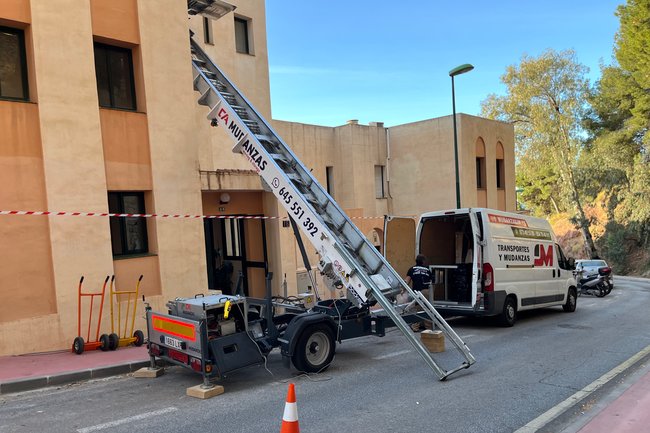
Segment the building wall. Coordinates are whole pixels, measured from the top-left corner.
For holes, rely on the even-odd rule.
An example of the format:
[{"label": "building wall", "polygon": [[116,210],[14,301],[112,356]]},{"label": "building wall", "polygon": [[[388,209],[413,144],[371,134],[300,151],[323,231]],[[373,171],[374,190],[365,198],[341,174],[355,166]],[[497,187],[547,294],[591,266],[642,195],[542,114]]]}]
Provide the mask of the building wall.
[{"label": "building wall", "polygon": [[401,215],[418,215],[425,210],[456,208],[452,117],[450,116],[396,126],[388,129],[390,144],[390,161],[389,165],[390,181],[390,191],[393,213]]},{"label": "building wall", "polygon": [[[453,130],[453,119],[451,115],[438,118],[388,128],[391,155],[389,164],[390,180],[390,195],[394,214],[415,215],[428,211],[456,208],[456,196]],[[486,207],[510,211],[515,211],[514,160],[514,131],[512,125],[464,114],[457,114],[459,169],[461,207]],[[482,191],[477,190],[476,169],[476,142],[480,139],[485,143],[486,189]],[[504,149],[505,173],[505,187],[501,193],[505,200],[501,205],[498,199],[499,192],[496,186],[496,153],[497,143],[501,143]],[[486,196],[486,203],[481,203],[478,198],[482,194]]]},{"label": "building wall", "polygon": [[[514,130],[511,124],[482,118],[465,114],[458,114],[458,131],[459,153],[461,157],[461,207],[477,206],[476,197],[476,142],[478,138],[482,139],[485,145],[486,159],[487,207],[512,212],[516,211],[515,170]],[[499,142],[503,146],[504,174],[505,185],[502,190],[497,190],[496,171],[497,147]]]},{"label": "building wall", "polygon": [[[29,20],[13,26],[25,28],[30,90],[29,127],[39,139],[26,137],[17,123],[7,129],[23,145],[38,145],[31,156],[41,155],[42,161],[33,160],[31,170],[13,171],[13,180],[21,182],[23,177],[33,174],[32,183],[40,184],[41,199],[16,203],[21,210],[45,210],[107,212],[106,180],[94,66],[91,3],[71,0],[55,2],[3,2],[10,10],[0,10],[2,17],[15,22],[18,16],[11,12],[12,4],[20,6],[22,21],[27,18],[25,11],[29,10]],[[77,287],[80,276],[85,275],[87,285],[96,290],[106,274],[113,273],[108,219],[97,218],[33,217],[32,222],[26,219],[19,224],[33,225],[35,230],[25,234],[25,238],[7,242],[6,246],[30,256],[2,280],[3,289],[19,293],[26,281],[41,278],[30,288],[33,295],[22,297],[17,304],[26,304],[24,309],[5,303],[1,317],[11,318],[0,326],[0,351],[4,354],[65,348],[77,332]],[[32,189],[33,199],[40,196],[33,186],[23,184],[27,195]],[[7,102],[15,113],[24,102]],[[40,169],[43,182],[38,181]]]},{"label": "building wall", "polygon": [[[188,38],[186,5],[173,0],[68,0],[48,1],[8,0],[0,3],[0,24],[25,29],[30,101],[0,101],[0,182],[0,201],[10,209],[97,212],[108,212],[107,191],[144,191],[147,213],[202,213],[197,141],[193,135],[196,121]],[[113,259],[108,218],[0,216],[1,252],[8,258],[0,269],[0,293],[5,301],[0,308],[0,355],[69,348],[77,333],[78,281],[84,275],[84,291],[98,291],[106,275],[116,274],[116,289],[132,291],[139,275],[144,274],[141,290],[155,308],[162,308],[169,297],[186,296],[207,285],[202,221],[186,220],[148,221],[149,255]],[[94,60],[94,41],[132,49],[133,56],[137,111],[99,109]],[[143,329],[142,303],[137,301],[136,328]],[[82,325],[85,329],[89,305],[82,301]],[[107,296],[103,332],[110,329]]]},{"label": "building wall", "polygon": [[[50,242],[49,221],[47,217],[0,216],[0,256],[4,258],[0,270],[0,296],[4,301],[0,316],[0,343],[5,339],[2,329],[6,324],[19,320],[55,314],[57,309],[54,287]],[[47,202],[39,123],[38,105],[34,104],[0,101],[0,152],[0,204],[9,209],[47,210]]]},{"label": "building wall", "polygon": [[[197,156],[198,144],[194,136],[194,108],[197,104],[192,87],[192,77],[187,25],[186,3],[173,0],[166,0],[163,4],[158,0],[140,1],[138,5],[144,84],[146,97],[148,128],[151,145],[151,157],[153,188],[153,211],[160,213],[174,213],[201,214],[202,210]],[[197,289],[207,285],[207,275],[205,266],[203,227],[201,220],[160,219],[156,221],[157,252],[160,264],[161,292],[160,306],[172,297],[193,295]]]}]

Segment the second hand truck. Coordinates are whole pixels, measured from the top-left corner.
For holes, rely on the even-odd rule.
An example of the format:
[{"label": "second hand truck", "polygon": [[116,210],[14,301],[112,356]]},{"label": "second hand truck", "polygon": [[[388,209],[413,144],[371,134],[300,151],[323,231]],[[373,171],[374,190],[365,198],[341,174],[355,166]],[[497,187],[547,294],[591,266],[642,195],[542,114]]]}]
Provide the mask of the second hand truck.
[{"label": "second hand truck", "polygon": [[[313,308],[295,312],[277,312],[270,294],[270,280],[267,280],[267,297],[263,300],[235,296],[217,295],[168,301],[168,315],[146,309],[151,367],[155,366],[156,357],[193,369],[203,375],[205,387],[209,387],[209,380],[245,366],[264,362],[266,354],[278,346],[285,360],[291,360],[298,370],[309,372],[319,371],[328,366],[334,356],[335,342],[361,335],[383,335],[383,328],[389,322],[398,328],[440,380],[475,363],[475,359],[463,341],[420,292],[413,291],[360,231],[311,173],[194,40],[190,38],[195,91],[200,93],[198,103],[209,107],[208,119],[212,126],[222,127],[234,142],[233,151],[246,157],[260,176],[265,187],[273,193],[321,256],[318,267],[334,288],[346,290],[347,298],[320,302]],[[419,317],[431,320],[448,338],[465,360],[458,366],[446,370],[440,365],[412,331],[406,320],[410,315],[394,299],[402,291],[406,291],[414,301]],[[379,313],[369,309],[377,304],[382,307]]]},{"label": "second hand truck", "polygon": [[[119,291],[114,289],[115,277],[114,274],[111,278],[109,291],[110,299],[111,333],[110,335],[111,349],[114,349],[132,344],[137,347],[141,346],[144,342],[144,333],[140,330],[134,331],[136,312],[139,290],[143,275],[140,275],[134,290],[126,291],[123,290]],[[122,305],[121,300],[126,298],[126,311],[124,317],[124,326],[122,331]],[[114,316],[114,309],[113,305],[114,301],[117,306],[117,320]],[[130,332],[127,332],[127,327],[130,320]],[[131,316],[128,315],[132,306]]]}]

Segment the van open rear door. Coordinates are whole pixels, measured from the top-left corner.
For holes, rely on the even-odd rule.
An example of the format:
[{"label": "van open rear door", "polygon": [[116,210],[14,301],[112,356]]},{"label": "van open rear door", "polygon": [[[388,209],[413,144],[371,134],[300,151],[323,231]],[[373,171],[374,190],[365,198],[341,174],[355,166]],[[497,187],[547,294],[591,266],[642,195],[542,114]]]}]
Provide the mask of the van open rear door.
[{"label": "van open rear door", "polygon": [[[472,228],[474,245],[473,249],[472,272],[472,284],[471,282],[472,297],[471,297],[474,310],[478,310],[481,305],[482,293],[480,282],[482,271],[483,254],[482,253],[482,225],[479,219],[482,216],[478,213],[470,210],[469,214]],[[481,298],[478,297],[479,290],[481,293]]]},{"label": "van open rear door", "polygon": [[411,217],[391,216],[386,215],[384,219],[384,232],[383,253],[385,257],[394,269],[404,278],[409,268],[414,265],[416,254],[416,224],[415,219]]}]

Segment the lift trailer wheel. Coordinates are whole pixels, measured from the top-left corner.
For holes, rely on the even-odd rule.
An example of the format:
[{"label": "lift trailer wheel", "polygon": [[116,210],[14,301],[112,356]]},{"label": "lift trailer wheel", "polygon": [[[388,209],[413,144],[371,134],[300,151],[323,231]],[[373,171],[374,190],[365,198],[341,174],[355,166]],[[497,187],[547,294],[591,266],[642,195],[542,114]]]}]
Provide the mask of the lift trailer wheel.
[{"label": "lift trailer wheel", "polygon": [[322,371],[326,369],[332,361],[335,353],[335,342],[333,334],[330,328],[324,324],[316,324],[306,328],[301,334],[297,342],[292,359],[294,366],[300,371],[310,373],[314,373]]}]

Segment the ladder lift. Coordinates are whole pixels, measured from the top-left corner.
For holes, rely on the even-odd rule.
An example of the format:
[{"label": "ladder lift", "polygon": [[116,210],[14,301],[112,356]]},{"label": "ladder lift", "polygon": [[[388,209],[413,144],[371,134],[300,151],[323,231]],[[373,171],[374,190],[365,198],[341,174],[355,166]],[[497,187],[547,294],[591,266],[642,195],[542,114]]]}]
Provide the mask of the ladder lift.
[{"label": "ladder lift", "polygon": [[[234,141],[233,152],[240,153],[246,157],[260,176],[265,187],[273,193],[315,248],[320,257],[318,268],[336,286],[345,288],[348,300],[358,307],[379,304],[383,310],[380,314],[387,315],[401,331],[412,346],[441,380],[460,370],[468,368],[476,361],[464,342],[420,292],[413,291],[362,233],[285,143],[195,41],[191,39],[191,50],[195,91],[200,93],[198,103],[209,108],[208,118],[212,126],[221,126]],[[447,336],[465,360],[457,367],[447,370],[434,360],[431,354],[414,333],[402,316],[406,314],[405,307],[394,304],[392,300],[402,289],[411,295],[420,314],[424,314]]]}]

